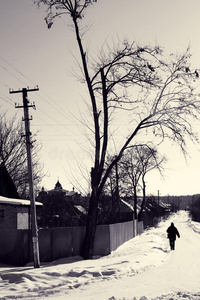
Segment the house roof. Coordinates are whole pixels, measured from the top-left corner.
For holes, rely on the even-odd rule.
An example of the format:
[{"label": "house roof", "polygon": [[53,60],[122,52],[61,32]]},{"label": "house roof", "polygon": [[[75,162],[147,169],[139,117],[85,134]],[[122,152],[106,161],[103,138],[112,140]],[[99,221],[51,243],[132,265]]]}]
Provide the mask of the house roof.
[{"label": "house roof", "polygon": [[48,193],[53,193],[51,192],[55,193],[59,193],[60,192],[65,193],[69,193],[69,191],[64,189],[57,189],[53,188],[55,189],[48,190]]},{"label": "house roof", "polygon": [[[2,196],[0,196],[0,204],[18,205],[21,206],[19,205],[24,206],[22,205],[26,206],[30,206],[30,200],[17,199],[4,197]],[[38,206],[42,206],[43,204],[39,202],[35,202],[36,205]]]},{"label": "house roof", "polygon": [[72,196],[78,193],[75,192],[73,191],[67,191],[66,194],[66,196]]},{"label": "house roof", "polygon": [[14,183],[5,166],[2,162],[0,165],[0,195],[7,197],[13,197],[18,199],[20,198],[18,194],[17,189]]},{"label": "house roof", "polygon": [[65,196],[69,196],[67,197],[72,196],[76,194],[78,194],[74,191],[70,191],[63,189],[54,189],[56,188],[49,190],[48,193],[60,193],[61,192],[65,194]]},{"label": "house roof", "polygon": [[79,210],[79,211],[85,215],[87,214],[87,212],[83,206],[79,205],[75,205],[73,206]]},{"label": "house roof", "polygon": [[134,211],[134,209],[133,205],[122,199],[120,199],[122,203],[123,203],[133,211]]},{"label": "house roof", "polygon": [[[58,179],[55,185],[54,189],[48,190],[47,193],[50,194],[54,194],[58,193],[56,194],[62,193],[66,196],[68,197],[72,197],[78,193],[74,191],[74,187],[72,191],[67,191],[69,190],[63,189],[63,188]],[[44,190],[44,188],[42,188],[42,193]]]}]

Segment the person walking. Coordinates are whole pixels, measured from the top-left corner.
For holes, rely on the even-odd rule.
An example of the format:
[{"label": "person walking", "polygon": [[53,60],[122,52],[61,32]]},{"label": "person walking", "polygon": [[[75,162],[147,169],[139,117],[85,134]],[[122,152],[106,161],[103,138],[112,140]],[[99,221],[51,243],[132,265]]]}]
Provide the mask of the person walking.
[{"label": "person walking", "polygon": [[171,250],[175,250],[175,243],[176,237],[177,235],[179,239],[180,237],[180,235],[176,227],[175,228],[173,221],[170,226],[170,228],[169,226],[167,230],[170,246]]}]

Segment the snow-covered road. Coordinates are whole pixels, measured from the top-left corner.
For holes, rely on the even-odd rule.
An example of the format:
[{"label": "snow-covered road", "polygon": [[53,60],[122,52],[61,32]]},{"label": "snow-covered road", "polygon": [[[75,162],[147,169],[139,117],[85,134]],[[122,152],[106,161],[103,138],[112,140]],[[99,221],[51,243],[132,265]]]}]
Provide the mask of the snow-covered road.
[{"label": "snow-covered road", "polygon": [[124,290],[121,294],[121,296],[130,296],[132,289],[132,296],[139,296],[144,295],[153,297],[153,296],[170,293],[172,292],[183,291],[194,293],[200,292],[200,235],[194,232],[189,225],[187,213],[180,212],[173,220],[181,235],[181,238],[176,241],[176,247],[175,251],[170,251],[166,260],[163,264],[156,268],[149,270],[131,278],[126,285],[126,280],[124,280]]},{"label": "snow-covered road", "polygon": [[[35,269],[30,266],[20,268],[0,267],[0,274],[2,279],[0,281],[0,299],[37,299],[62,300],[66,299],[79,300],[92,300],[125,299],[139,299],[143,300],[148,299],[200,299],[200,223],[191,222],[187,212],[182,211],[173,215],[167,220],[160,223],[157,228],[151,228],[147,230],[141,235],[127,242],[113,252],[108,256],[92,260],[84,261],[79,257],[65,259],[44,265],[39,269]],[[176,240],[176,251],[170,251],[166,231],[171,222],[174,222],[180,233],[181,238]]]},{"label": "snow-covered road", "polygon": [[[158,248],[158,251],[167,251],[168,254],[165,261],[159,266],[136,275],[123,278],[108,282],[97,283],[90,287],[90,291],[88,292],[87,288],[81,291],[81,299],[107,299],[113,296],[117,299],[123,299],[124,296],[127,299],[131,299],[134,297],[142,297],[140,296],[155,297],[161,295],[183,293],[185,298],[186,293],[197,294],[200,292],[200,234],[192,229],[190,221],[186,212],[180,212],[172,218],[170,220],[174,222],[180,233],[181,238],[176,240],[176,247],[175,251],[170,251],[168,245],[167,249],[162,247]],[[78,300],[80,296],[80,292],[76,291],[71,299]],[[198,300],[200,299],[200,295],[196,295]],[[163,229],[163,224],[160,225]],[[167,224],[170,225],[169,220]],[[132,254],[134,257],[134,250]],[[154,257],[156,260],[156,255]]]}]

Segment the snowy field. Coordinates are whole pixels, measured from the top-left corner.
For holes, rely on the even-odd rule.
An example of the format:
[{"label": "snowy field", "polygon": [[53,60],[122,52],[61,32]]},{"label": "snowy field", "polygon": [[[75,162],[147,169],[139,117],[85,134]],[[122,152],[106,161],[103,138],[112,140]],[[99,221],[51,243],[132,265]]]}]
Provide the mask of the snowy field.
[{"label": "snowy field", "polygon": [[[159,300],[164,299],[172,300],[179,299],[200,299],[200,223],[191,222],[186,211],[181,211],[173,215],[167,220],[162,222],[155,228],[151,228],[147,230],[141,235],[127,242],[106,257],[96,258],[92,260],[84,261],[79,257],[63,259],[50,263],[42,264],[41,269],[34,269],[31,264],[24,267],[12,267],[0,265],[0,300],[13,299],[19,299],[62,300],[66,299],[79,300],[122,300],[138,299],[142,300],[153,299]],[[179,231],[181,237],[176,242],[176,247],[175,251],[170,251],[166,231],[171,222],[174,222]]]}]

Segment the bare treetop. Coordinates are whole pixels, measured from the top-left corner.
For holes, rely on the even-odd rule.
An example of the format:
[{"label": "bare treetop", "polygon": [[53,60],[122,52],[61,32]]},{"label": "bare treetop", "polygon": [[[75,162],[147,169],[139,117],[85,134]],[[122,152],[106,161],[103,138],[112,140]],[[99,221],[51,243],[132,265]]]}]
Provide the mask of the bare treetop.
[{"label": "bare treetop", "polygon": [[51,27],[55,18],[64,15],[69,14],[73,19],[74,20],[82,19],[84,17],[85,9],[94,2],[97,2],[97,0],[35,0],[34,3],[36,3],[39,7],[41,3],[42,3],[48,6],[47,11],[47,15],[45,18],[48,28],[52,28]]}]

